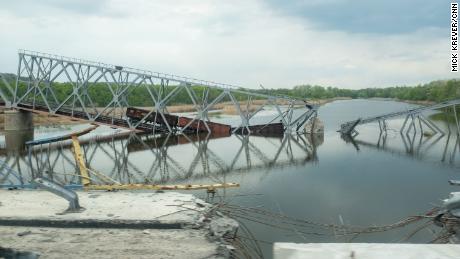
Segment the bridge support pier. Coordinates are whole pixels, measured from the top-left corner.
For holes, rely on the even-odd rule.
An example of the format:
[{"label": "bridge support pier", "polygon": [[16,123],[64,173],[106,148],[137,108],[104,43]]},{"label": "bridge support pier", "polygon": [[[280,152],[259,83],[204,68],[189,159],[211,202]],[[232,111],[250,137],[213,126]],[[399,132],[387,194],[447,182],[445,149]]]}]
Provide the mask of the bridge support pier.
[{"label": "bridge support pier", "polygon": [[33,118],[32,113],[28,111],[12,110],[6,110],[4,113],[4,127],[5,131],[10,131],[29,130],[33,129]]},{"label": "bridge support pier", "polygon": [[33,128],[33,117],[32,113],[27,111],[11,110],[5,110],[4,115],[4,122],[5,138],[6,146],[7,150],[15,152],[17,151],[24,150],[25,142],[32,140],[34,135]]}]

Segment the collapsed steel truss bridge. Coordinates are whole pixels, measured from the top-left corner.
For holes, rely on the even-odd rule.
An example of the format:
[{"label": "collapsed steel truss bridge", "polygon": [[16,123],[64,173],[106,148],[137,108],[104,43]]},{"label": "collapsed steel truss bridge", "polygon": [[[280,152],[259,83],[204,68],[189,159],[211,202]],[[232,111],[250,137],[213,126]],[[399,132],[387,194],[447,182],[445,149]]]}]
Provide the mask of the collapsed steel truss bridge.
[{"label": "collapsed steel truss bridge", "polygon": [[376,122],[379,123],[380,132],[387,132],[387,120],[399,117],[405,116],[405,120],[399,132],[409,134],[412,130],[415,134],[417,131],[416,121],[418,121],[420,132],[423,133],[424,129],[423,124],[435,134],[445,135],[446,133],[434,123],[424,116],[422,112],[443,109],[451,107],[453,112],[456,126],[457,134],[460,134],[460,126],[457,114],[456,105],[460,105],[460,99],[443,102],[428,106],[419,107],[402,111],[394,112],[377,116],[374,116],[366,118],[361,118],[341,124],[339,132],[344,135],[357,135],[358,133],[355,128],[360,125]]},{"label": "collapsed steel truss bridge", "polygon": [[[233,132],[240,131],[251,133],[251,122],[255,115],[269,107],[275,111],[276,116],[273,120],[281,121],[285,132],[301,132],[306,122],[317,116],[317,106],[307,104],[302,100],[296,99],[291,97],[270,95],[252,92],[236,86],[161,73],[54,55],[32,51],[20,50],[16,81],[14,89],[3,79],[9,90],[0,91],[0,96],[8,107],[70,117],[83,120],[127,128],[152,132],[175,132],[186,133],[197,129],[190,126],[196,123],[203,123],[207,131],[212,132],[207,124],[210,120],[208,113],[219,103],[225,102],[232,105],[240,119],[239,125],[233,128]],[[182,125],[179,129],[169,124],[166,117],[169,113],[168,109],[178,95],[184,90],[193,106],[194,114],[186,125]],[[139,120],[130,120],[126,115],[126,109],[133,106],[131,97],[134,89],[144,88],[149,100],[149,111]],[[95,93],[91,90],[97,85],[103,86],[106,92],[111,94],[111,99],[102,105],[94,102]],[[63,98],[57,94],[56,82],[63,82],[70,83],[72,87],[71,92]],[[146,120],[152,115],[156,116],[153,123]],[[195,87],[200,87],[198,93]]]}]

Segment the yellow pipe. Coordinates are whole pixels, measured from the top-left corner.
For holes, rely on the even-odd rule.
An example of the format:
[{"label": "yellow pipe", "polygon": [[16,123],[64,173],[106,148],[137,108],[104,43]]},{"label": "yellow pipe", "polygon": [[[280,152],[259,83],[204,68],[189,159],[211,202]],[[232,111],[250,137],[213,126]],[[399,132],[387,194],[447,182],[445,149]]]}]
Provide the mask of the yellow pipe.
[{"label": "yellow pipe", "polygon": [[177,185],[169,185],[135,184],[123,184],[117,185],[119,184],[111,185],[87,185],[83,187],[86,190],[198,190],[202,189],[213,190],[217,188],[228,188],[237,187],[241,186],[237,183],[225,183],[221,184],[199,184]]},{"label": "yellow pipe", "polygon": [[[204,189],[212,191],[218,188],[227,188],[238,187],[241,186],[237,183],[207,184],[197,184],[175,185],[165,185],[143,184],[122,184],[116,183],[112,185],[92,185],[91,180],[88,173],[89,169],[86,167],[78,138],[76,135],[72,135],[73,152],[75,157],[76,162],[79,168],[82,183],[84,190],[197,190]],[[102,177],[102,174],[96,173],[100,177]],[[107,177],[108,179],[113,180]]]},{"label": "yellow pipe", "polygon": [[74,135],[71,136],[73,146],[75,159],[77,164],[78,165],[81,177],[82,184],[83,186],[87,186],[91,184],[90,178],[87,170],[81,149],[81,147],[78,140],[78,136]]}]

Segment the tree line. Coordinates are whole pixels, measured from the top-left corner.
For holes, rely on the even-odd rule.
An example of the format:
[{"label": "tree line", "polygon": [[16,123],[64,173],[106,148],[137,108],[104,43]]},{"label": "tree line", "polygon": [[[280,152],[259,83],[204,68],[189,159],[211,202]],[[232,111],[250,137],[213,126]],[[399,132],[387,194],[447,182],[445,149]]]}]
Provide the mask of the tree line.
[{"label": "tree line", "polygon": [[[449,80],[440,80],[421,85],[413,86],[400,86],[383,88],[345,89],[334,87],[326,87],[315,85],[302,85],[296,86],[290,89],[286,88],[268,89],[244,89],[254,92],[263,94],[288,96],[305,99],[320,99],[340,97],[357,98],[391,98],[400,100],[427,101],[439,102],[454,99],[460,98],[460,80],[454,79]],[[147,87],[131,87],[127,100],[130,105],[135,106],[154,106],[151,95],[159,93],[161,88],[158,84],[148,90]],[[91,83],[87,89],[93,103],[97,106],[106,106],[112,99],[112,92],[106,83]],[[73,85],[68,82],[62,83],[54,82],[49,86],[53,88],[57,101],[61,102],[67,98],[73,91]],[[186,91],[182,90],[167,104],[171,105],[180,104],[192,104],[189,95]],[[205,88],[201,86],[192,86],[193,91],[199,100],[203,98]],[[26,82],[20,82],[18,89],[19,95],[24,94],[28,88]],[[210,89],[208,99],[212,100],[220,94],[220,90]],[[13,88],[15,84],[14,75],[4,76]],[[174,86],[169,86],[164,88],[163,96],[167,96],[174,88]],[[4,83],[0,79],[0,89],[7,95],[11,96],[5,87]],[[244,101],[247,97],[241,94],[234,94],[237,100]],[[112,87],[112,91],[116,92],[116,87]],[[40,86],[45,90],[45,83]],[[222,101],[229,101],[227,98]]]},{"label": "tree line", "polygon": [[266,93],[273,93],[286,95],[305,98],[319,99],[339,97],[360,98],[389,98],[401,100],[422,101],[429,101],[438,102],[460,98],[460,80],[454,79],[449,80],[440,80],[421,85],[413,86],[401,86],[381,88],[367,88],[354,90],[352,89],[342,89],[335,87],[327,87],[307,85],[300,85],[290,89],[272,89],[268,91],[263,91]]}]

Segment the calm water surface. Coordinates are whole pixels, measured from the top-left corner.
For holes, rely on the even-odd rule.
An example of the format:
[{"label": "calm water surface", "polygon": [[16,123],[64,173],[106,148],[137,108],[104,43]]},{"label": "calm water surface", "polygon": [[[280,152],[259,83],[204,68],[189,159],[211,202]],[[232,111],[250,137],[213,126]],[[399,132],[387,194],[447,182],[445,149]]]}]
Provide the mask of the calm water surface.
[{"label": "calm water surface", "polygon": [[[413,105],[390,101],[351,100],[333,102],[320,108],[319,115],[325,126],[325,136],[310,137],[305,135],[277,138],[235,136],[207,139],[203,137],[175,137],[156,139],[151,136],[131,136],[119,139],[107,138],[96,143],[94,134],[109,136],[115,133],[111,128],[100,128],[90,136],[81,137],[88,165],[95,170],[102,172],[119,181],[127,183],[197,183],[236,182],[242,184],[238,189],[219,190],[213,201],[266,210],[316,222],[364,226],[389,224],[409,216],[426,212],[459,188],[448,185],[448,179],[460,179],[460,144],[455,136],[433,137],[410,136],[400,135],[399,129],[403,119],[390,120],[388,133],[381,137],[377,123],[358,127],[359,134],[353,142],[343,140],[336,131],[342,122],[362,117],[407,109]],[[243,231],[239,235],[257,240],[264,257],[271,258],[272,242],[405,242],[422,243],[431,241],[439,230],[434,227],[425,229],[407,240],[405,238],[415,227],[411,226],[378,233],[357,235],[352,239],[331,231],[318,232],[315,228],[298,227],[264,219],[261,223],[239,218],[253,236]],[[30,161],[26,155],[17,156],[14,151],[3,149],[2,158],[8,166],[2,166],[0,178],[1,184],[28,184],[32,173],[43,172],[49,177],[61,183],[80,183],[75,173],[75,164],[67,142],[37,147]],[[89,125],[76,125],[63,127],[37,127],[34,134],[36,139],[84,128]],[[216,120],[235,125],[236,118],[222,116]],[[192,192],[205,199],[208,195],[201,191]],[[441,128],[447,129],[443,122],[436,122]],[[272,223],[277,226],[269,226],[263,223]],[[261,122],[267,118],[259,118]]]}]

